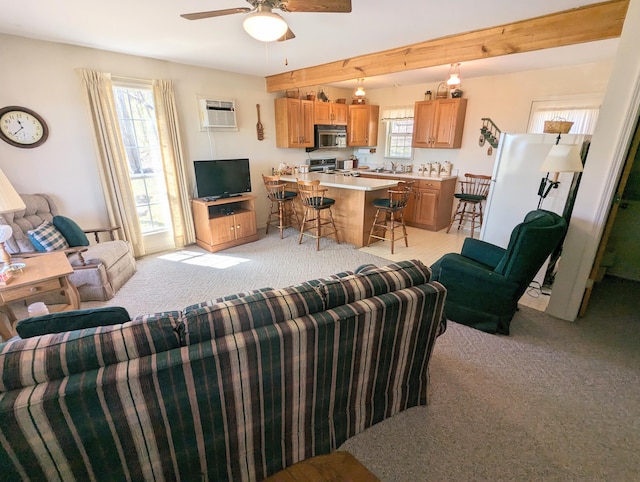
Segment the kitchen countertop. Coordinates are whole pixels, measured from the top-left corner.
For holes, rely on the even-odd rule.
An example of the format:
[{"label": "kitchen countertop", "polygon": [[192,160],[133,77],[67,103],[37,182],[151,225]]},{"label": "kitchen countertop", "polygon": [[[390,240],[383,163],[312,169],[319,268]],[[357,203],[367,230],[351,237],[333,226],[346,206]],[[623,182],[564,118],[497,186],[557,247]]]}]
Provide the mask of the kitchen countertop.
[{"label": "kitchen countertop", "polygon": [[373,175],[393,178],[396,179],[412,179],[419,180],[423,179],[425,180],[440,181],[452,179],[456,179],[458,175],[442,176],[424,176],[419,172],[401,173],[381,172],[377,172],[374,170],[359,170],[360,174],[365,175]]},{"label": "kitchen countertop", "polygon": [[395,175],[389,176],[389,180],[383,179],[364,178],[357,176],[345,175],[345,172],[326,173],[320,172],[309,173],[293,175],[281,175],[280,179],[287,182],[296,182],[297,179],[302,180],[320,180],[320,185],[328,187],[365,191],[373,191],[383,189],[387,189],[396,186],[398,177]]}]

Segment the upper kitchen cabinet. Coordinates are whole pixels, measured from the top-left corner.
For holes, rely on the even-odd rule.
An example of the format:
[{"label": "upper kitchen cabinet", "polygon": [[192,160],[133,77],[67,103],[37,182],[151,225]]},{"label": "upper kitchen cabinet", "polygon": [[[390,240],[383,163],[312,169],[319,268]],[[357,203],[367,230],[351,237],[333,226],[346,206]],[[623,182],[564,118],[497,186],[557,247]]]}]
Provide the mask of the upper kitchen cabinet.
[{"label": "upper kitchen cabinet", "polygon": [[314,124],[335,125],[347,125],[348,119],[348,107],[346,104],[342,104],[327,102],[316,101],[314,104]]},{"label": "upper kitchen cabinet", "polygon": [[373,105],[356,104],[348,106],[347,141],[347,145],[351,147],[372,147],[377,145],[378,129],[379,106]]},{"label": "upper kitchen cabinet", "polygon": [[275,99],[276,141],[276,146],[280,148],[292,148],[313,147],[314,143],[314,101],[304,100],[287,97]]},{"label": "upper kitchen cabinet", "polygon": [[452,98],[450,99],[439,99],[428,101],[419,101],[415,103],[413,139],[412,146],[418,148],[460,148],[461,144],[467,103],[467,99],[461,98]]}]

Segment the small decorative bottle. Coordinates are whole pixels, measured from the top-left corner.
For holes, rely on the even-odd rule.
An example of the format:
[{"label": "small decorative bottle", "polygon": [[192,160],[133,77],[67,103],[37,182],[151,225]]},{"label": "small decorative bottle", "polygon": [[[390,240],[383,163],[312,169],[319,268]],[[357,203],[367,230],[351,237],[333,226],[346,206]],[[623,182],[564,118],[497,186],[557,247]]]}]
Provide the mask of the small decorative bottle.
[{"label": "small decorative bottle", "polygon": [[425,95],[424,100],[427,101],[432,99],[432,92],[429,90],[428,89],[425,93]]}]

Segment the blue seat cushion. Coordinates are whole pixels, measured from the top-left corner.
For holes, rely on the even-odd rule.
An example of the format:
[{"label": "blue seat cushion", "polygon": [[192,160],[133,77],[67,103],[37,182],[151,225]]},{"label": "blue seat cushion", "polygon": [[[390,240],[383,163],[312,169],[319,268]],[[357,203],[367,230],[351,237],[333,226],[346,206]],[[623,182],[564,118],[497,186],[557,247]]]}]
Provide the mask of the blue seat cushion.
[{"label": "blue seat cushion", "polygon": [[297,192],[293,191],[284,191],[284,193],[279,193],[274,196],[278,199],[286,200],[293,199],[297,196]]},{"label": "blue seat cushion", "polygon": [[308,200],[308,205],[314,208],[318,209],[322,209],[327,208],[335,204],[335,200],[334,199],[325,197],[326,198],[317,197],[313,197]]},{"label": "blue seat cushion", "polygon": [[474,202],[482,201],[486,199],[486,196],[478,195],[467,194],[461,193],[457,193],[459,194],[454,194],[454,197],[461,200],[466,201],[476,201]]},{"label": "blue seat cushion", "polygon": [[404,207],[402,203],[397,202],[393,204],[393,207],[389,198],[381,198],[374,200],[372,203],[375,207],[380,208],[400,208]]},{"label": "blue seat cushion", "polygon": [[131,319],[126,309],[122,307],[104,307],[98,308],[61,312],[57,312],[25,319],[18,322],[15,329],[21,338],[28,338],[48,334],[57,333],[109,325],[125,323]]}]

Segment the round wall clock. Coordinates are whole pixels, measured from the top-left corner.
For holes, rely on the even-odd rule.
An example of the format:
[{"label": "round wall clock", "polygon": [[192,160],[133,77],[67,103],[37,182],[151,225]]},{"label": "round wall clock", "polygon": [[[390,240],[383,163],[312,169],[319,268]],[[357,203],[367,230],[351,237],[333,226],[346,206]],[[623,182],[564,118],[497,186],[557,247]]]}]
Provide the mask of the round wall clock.
[{"label": "round wall clock", "polygon": [[13,106],[0,108],[0,138],[11,145],[22,148],[34,148],[44,143],[48,136],[48,128],[46,123],[42,117],[35,112],[25,107]]}]

